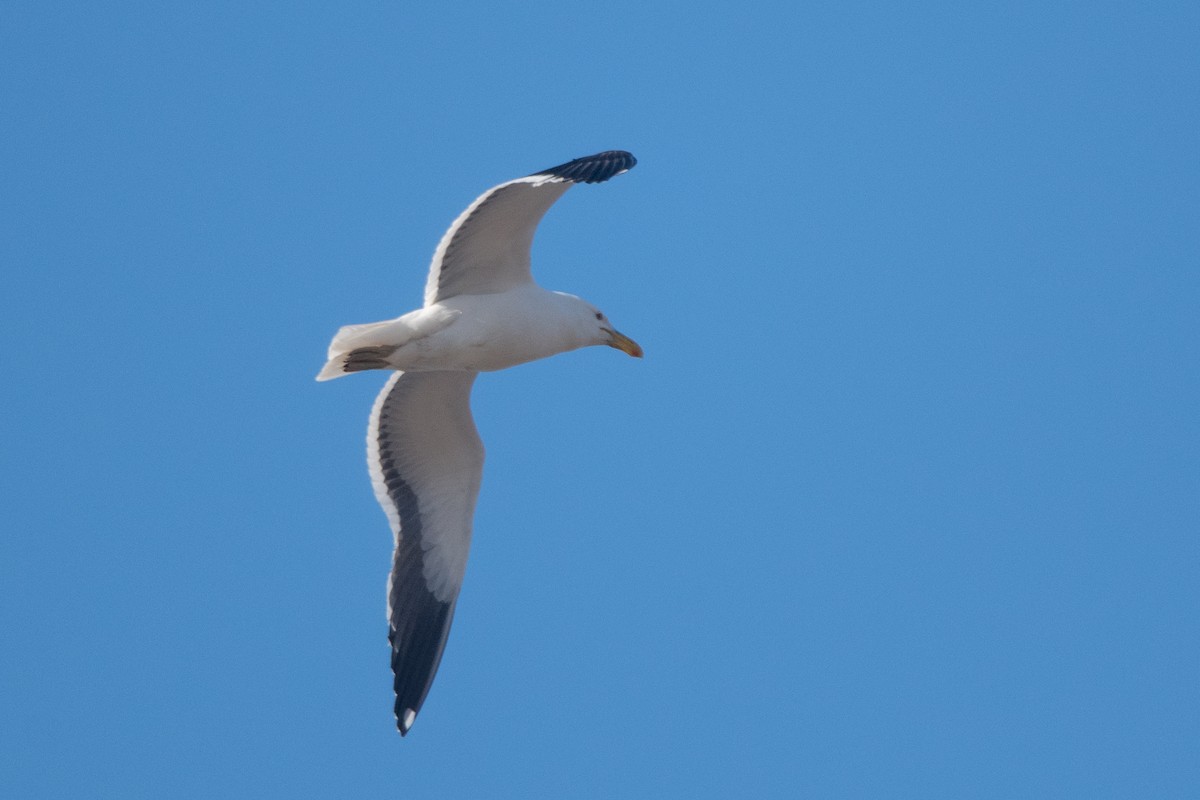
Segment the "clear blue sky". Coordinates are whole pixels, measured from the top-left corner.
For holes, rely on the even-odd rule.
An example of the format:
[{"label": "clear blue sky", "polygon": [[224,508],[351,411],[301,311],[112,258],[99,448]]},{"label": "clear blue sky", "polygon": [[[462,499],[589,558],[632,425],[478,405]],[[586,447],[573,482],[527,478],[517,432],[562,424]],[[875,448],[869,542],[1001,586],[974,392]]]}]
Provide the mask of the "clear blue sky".
[{"label": "clear blue sky", "polygon": [[[0,448],[4,535],[0,538],[0,796],[16,798],[1198,797],[1200,786],[1200,10],[1191,3],[533,3],[510,4],[6,3],[0,15],[0,333],[5,343]],[[642,363],[600,347],[479,379],[473,405],[489,453],[468,574],[445,662],[412,735],[394,731],[383,602],[391,539],[364,472],[364,423],[383,375],[313,382],[337,326],[392,317],[419,304],[429,257],[447,224],[487,186],[610,147],[634,151],[640,166],[610,183],[573,190],[544,220],[533,257],[542,284],[588,297],[647,350]]]}]

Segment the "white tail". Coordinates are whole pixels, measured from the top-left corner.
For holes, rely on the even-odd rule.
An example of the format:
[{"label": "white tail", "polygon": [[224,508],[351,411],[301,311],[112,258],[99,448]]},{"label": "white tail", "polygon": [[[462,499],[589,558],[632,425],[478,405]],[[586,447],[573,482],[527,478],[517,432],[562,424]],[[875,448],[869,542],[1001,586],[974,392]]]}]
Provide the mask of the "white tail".
[{"label": "white tail", "polygon": [[332,339],[327,355],[328,360],[315,379],[325,381],[361,370],[390,368],[386,358],[394,351],[414,340],[428,336],[446,327],[459,316],[460,312],[442,308],[433,309],[425,308],[396,319],[379,322],[342,326]]}]

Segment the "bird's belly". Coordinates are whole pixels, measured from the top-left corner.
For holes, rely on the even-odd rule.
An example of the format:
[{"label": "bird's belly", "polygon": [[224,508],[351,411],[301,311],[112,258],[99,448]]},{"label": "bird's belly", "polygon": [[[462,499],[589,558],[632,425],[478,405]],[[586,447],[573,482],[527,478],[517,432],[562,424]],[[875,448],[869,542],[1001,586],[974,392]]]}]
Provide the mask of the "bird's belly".
[{"label": "bird's belly", "polygon": [[400,348],[390,360],[398,369],[413,371],[447,370],[464,371],[495,371],[547,357],[574,348],[540,335],[539,330],[513,324],[480,325],[470,320],[462,320],[427,338],[414,341]]}]

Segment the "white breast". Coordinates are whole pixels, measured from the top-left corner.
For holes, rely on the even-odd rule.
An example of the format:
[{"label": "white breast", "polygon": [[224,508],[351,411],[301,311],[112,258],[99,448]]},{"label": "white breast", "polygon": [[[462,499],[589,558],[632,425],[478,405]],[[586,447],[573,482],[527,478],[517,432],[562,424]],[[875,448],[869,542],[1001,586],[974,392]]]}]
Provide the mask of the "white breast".
[{"label": "white breast", "polygon": [[575,299],[530,284],[515,290],[496,294],[456,296],[435,306],[459,313],[454,322],[430,336],[401,348],[391,360],[400,369],[446,369],[476,371],[495,371],[582,347],[590,342],[579,335],[575,323],[579,312],[571,313],[570,302]]}]

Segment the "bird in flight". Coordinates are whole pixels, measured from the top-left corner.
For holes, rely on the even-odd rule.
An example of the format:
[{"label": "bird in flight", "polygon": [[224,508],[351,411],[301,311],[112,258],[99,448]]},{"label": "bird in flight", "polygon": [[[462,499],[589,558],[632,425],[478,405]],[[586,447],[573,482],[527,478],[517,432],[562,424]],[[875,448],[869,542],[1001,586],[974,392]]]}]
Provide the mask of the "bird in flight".
[{"label": "bird in flight", "polygon": [[376,496],[391,525],[395,546],[387,593],[397,727],[403,736],[409,731],[429,691],[445,647],[465,569],[485,453],[470,412],[469,395],[478,372],[498,370],[590,345],[607,345],[635,357],[643,356],[641,346],[615,329],[603,312],[576,296],[543,289],[532,280],[530,251],[535,229],[546,211],[574,184],[604,182],[631,169],[637,162],[628,151],[605,151],[502,183],[479,196],[452,224],[435,250],[426,284],[423,307],[392,320],[343,327],[334,335],[319,381],[367,370],[388,370],[392,373],[373,405],[367,432],[368,468]]}]

